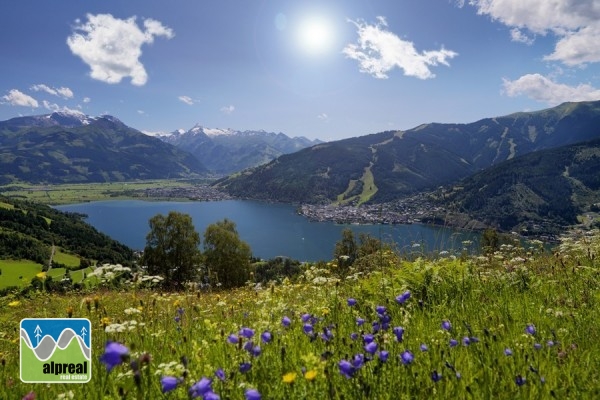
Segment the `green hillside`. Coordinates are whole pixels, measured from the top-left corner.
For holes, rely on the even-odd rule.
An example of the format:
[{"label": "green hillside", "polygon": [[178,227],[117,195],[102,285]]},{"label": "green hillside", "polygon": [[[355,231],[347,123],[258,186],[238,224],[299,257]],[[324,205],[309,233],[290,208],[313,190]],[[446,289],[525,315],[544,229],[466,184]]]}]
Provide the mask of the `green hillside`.
[{"label": "green hillside", "polygon": [[473,218],[503,230],[526,231],[530,233],[541,232],[559,232],[562,227],[578,223],[578,216],[586,212],[595,211],[600,203],[600,140],[536,152],[504,162],[472,176],[458,183],[447,196],[443,203],[447,209],[464,211]]},{"label": "green hillside", "polygon": [[13,286],[15,277],[29,277],[28,283],[33,275],[41,270],[40,266],[48,264],[52,257],[52,267],[73,270],[86,267],[92,262],[130,264],[133,259],[133,251],[124,245],[99,232],[83,220],[84,216],[72,213],[64,213],[44,205],[0,197],[0,202],[11,206],[0,207],[0,256],[2,272],[0,276],[0,286]]},{"label": "green hillside", "polygon": [[[198,290],[191,287],[180,293],[130,288],[129,283],[111,290],[61,294],[38,292],[26,297],[0,297],[0,352],[5,362],[2,372],[11,385],[0,385],[0,399],[45,399],[190,399],[201,388],[211,391],[210,398],[238,400],[261,399],[387,400],[408,399],[597,399],[600,395],[598,384],[600,289],[597,254],[600,250],[599,231],[565,235],[553,252],[546,252],[538,245],[521,247],[518,240],[510,241],[483,255],[463,253],[408,259],[387,250],[373,254],[360,273],[343,274],[335,259],[328,263],[304,264],[295,278],[231,290]],[[80,385],[56,385],[24,383],[19,379],[20,361],[18,322],[23,318],[64,317],[69,309],[73,318],[88,318],[91,322],[91,382]],[[36,365],[29,357],[24,365]]]},{"label": "green hillside", "polygon": [[125,125],[114,117],[107,116],[86,119],[83,123],[74,117],[66,117],[58,113],[44,116],[22,117],[0,122],[0,185],[18,181],[34,183],[73,183],[175,178],[195,176],[206,172],[206,168],[192,155],[160,140],[146,135]]},{"label": "green hillside", "polygon": [[[425,124],[406,131],[391,131],[317,145],[293,154],[282,156],[265,165],[236,174],[216,183],[218,187],[235,196],[283,202],[320,203],[330,203],[361,194],[363,190],[365,168],[370,167],[372,183],[378,190],[367,197],[370,203],[387,202],[420,191],[433,189],[454,182],[497,164],[530,153],[600,138],[600,102],[583,102],[578,103],[568,103],[546,110],[483,119],[470,124]],[[356,203],[365,200],[364,196],[356,196]]]}]

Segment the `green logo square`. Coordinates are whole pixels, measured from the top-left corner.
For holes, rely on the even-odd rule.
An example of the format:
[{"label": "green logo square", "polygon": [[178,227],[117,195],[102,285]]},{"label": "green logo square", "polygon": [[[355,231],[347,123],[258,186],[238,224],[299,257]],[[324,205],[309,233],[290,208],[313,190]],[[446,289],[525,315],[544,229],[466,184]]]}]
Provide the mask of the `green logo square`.
[{"label": "green logo square", "polygon": [[26,383],[85,383],[90,381],[92,373],[91,352],[91,324],[88,319],[80,318],[27,318],[20,321],[20,379]]}]

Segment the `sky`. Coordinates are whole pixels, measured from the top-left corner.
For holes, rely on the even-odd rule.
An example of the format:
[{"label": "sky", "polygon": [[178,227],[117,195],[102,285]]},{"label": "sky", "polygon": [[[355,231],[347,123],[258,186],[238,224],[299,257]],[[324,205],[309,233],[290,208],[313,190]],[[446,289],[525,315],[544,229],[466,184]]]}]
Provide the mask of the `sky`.
[{"label": "sky", "polygon": [[93,116],[111,114],[133,128],[149,133],[189,129],[195,125],[240,130],[263,130],[328,141],[390,130],[406,130],[424,123],[469,123],[484,118],[551,107],[566,101],[600,100],[600,0],[170,0],[37,1],[19,0],[0,4],[0,121],[23,115],[47,114],[57,110],[81,112]]}]

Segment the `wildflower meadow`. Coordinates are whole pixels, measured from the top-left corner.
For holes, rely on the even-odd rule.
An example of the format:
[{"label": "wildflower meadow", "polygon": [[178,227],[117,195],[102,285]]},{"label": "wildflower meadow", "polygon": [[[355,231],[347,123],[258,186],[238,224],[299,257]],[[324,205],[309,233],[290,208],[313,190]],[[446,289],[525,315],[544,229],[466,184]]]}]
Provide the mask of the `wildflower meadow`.
[{"label": "wildflower meadow", "polygon": [[[320,266],[307,264],[299,278],[227,291],[190,289],[180,292],[166,292],[134,285],[111,288],[101,285],[66,294],[31,292],[25,297],[8,296],[0,300],[0,399],[314,399],[490,399],[591,399],[600,397],[600,303],[598,253],[600,249],[600,233],[567,236],[552,252],[537,246],[503,245],[499,250],[484,255],[450,254],[400,258],[382,254],[379,263],[368,271],[350,271],[344,276],[337,275],[335,262]],[[92,320],[92,380],[85,384],[29,384],[19,381],[19,321],[26,317],[83,317]]]}]

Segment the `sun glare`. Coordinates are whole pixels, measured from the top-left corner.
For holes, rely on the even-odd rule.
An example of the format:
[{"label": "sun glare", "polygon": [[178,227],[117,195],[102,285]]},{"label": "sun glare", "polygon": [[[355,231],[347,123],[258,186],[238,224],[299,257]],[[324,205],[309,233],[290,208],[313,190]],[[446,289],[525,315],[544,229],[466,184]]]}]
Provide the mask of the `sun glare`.
[{"label": "sun glare", "polygon": [[313,55],[319,55],[325,53],[333,47],[335,33],[331,24],[326,18],[313,16],[305,18],[299,25],[297,32],[297,38],[299,45],[304,52]]}]

